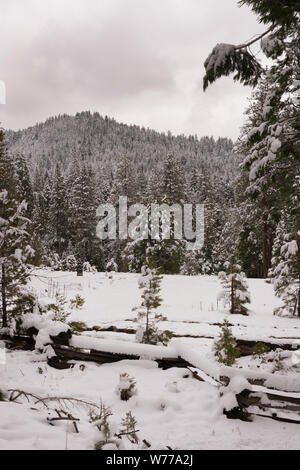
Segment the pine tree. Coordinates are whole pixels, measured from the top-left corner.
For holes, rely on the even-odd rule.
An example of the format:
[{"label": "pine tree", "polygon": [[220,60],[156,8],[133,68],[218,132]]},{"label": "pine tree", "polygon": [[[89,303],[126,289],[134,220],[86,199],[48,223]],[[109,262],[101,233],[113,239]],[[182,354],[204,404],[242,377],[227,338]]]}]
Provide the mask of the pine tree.
[{"label": "pine tree", "polygon": [[16,176],[17,176],[17,196],[19,201],[25,200],[27,203],[27,213],[30,218],[32,217],[33,209],[33,192],[31,180],[27,163],[25,157],[19,153],[14,160]]},{"label": "pine tree", "polygon": [[[242,5],[246,4],[255,12],[258,17],[259,22],[270,25],[265,32],[246,42],[240,45],[226,44],[217,44],[214,48],[212,52],[207,58],[204,64],[206,71],[203,81],[204,90],[212,83],[220,77],[235,73],[233,79],[247,85],[256,86],[263,72],[263,68],[255,56],[250,50],[250,46],[256,42],[261,41],[261,45],[264,52],[268,57],[278,60],[290,45],[291,41],[299,31],[299,26],[300,8],[298,0],[284,0],[280,1],[266,0],[240,0],[238,3]],[[283,60],[292,61],[293,57],[286,56]]]},{"label": "pine tree", "polygon": [[283,300],[283,306],[275,309],[274,313],[280,315],[286,313],[300,317],[300,282],[298,266],[298,246],[293,234],[289,232],[287,223],[282,219],[277,228],[273,251],[272,265],[269,274],[274,286],[275,294]]},{"label": "pine tree", "polygon": [[245,275],[241,270],[241,266],[234,262],[233,258],[231,260],[224,263],[225,272],[224,270],[219,273],[219,278],[223,286],[223,290],[221,292],[219,296],[220,299],[224,299],[226,304],[229,304],[231,314],[241,314],[246,315],[248,311],[244,304],[250,303],[250,298],[247,284],[246,280]]},{"label": "pine tree", "polygon": [[[251,212],[256,218],[256,230],[260,232],[256,234],[259,240],[261,246],[262,258],[262,277],[266,278],[271,264],[272,248],[275,228],[274,219],[278,210],[278,198],[276,189],[272,181],[275,168],[271,159],[268,163],[269,149],[269,142],[259,138],[259,142],[253,143],[257,140],[253,138],[257,129],[263,129],[265,124],[264,109],[266,98],[270,90],[269,80],[265,79],[260,81],[255,91],[253,92],[249,107],[246,111],[247,121],[243,128],[236,148],[245,155],[242,165],[242,173],[241,178],[244,197],[248,199],[248,203],[253,205]],[[276,121],[276,112],[273,118],[275,124]]]},{"label": "pine tree", "polygon": [[30,245],[30,234],[28,230],[30,222],[26,215],[27,206],[26,201],[17,201],[17,179],[13,162],[7,153],[4,141],[4,133],[0,129],[0,224],[1,228],[0,235],[0,264],[1,270],[0,274],[2,327],[7,327],[13,313],[21,314],[21,311],[14,312],[16,306],[21,306],[21,298],[24,296],[23,287],[26,283],[29,275],[29,270],[28,261],[33,254],[33,251]]},{"label": "pine tree", "polygon": [[86,260],[98,268],[102,268],[102,254],[100,248],[100,242],[96,237],[96,213],[97,205],[95,193],[95,189],[94,176],[91,167],[87,164],[76,161],[71,170],[68,180],[69,194],[68,193],[69,205],[69,237],[74,249],[74,255],[78,262],[81,267]]},{"label": "pine tree", "polygon": [[[270,224],[269,213],[277,223],[283,213],[288,211],[293,222],[290,231],[297,247],[297,276],[300,280],[300,205],[298,180],[300,171],[299,121],[300,59],[300,6],[297,0],[276,2],[269,0],[242,0],[239,4],[248,4],[258,16],[259,21],[271,25],[264,33],[248,42],[238,46],[218,44],[205,62],[206,72],[204,79],[204,88],[221,76],[236,72],[234,79],[254,86],[260,83],[255,107],[252,108],[251,125],[244,139],[244,150],[246,154],[244,165],[249,174],[249,183],[247,191],[262,210],[264,235],[263,242],[263,260],[265,277],[270,261]],[[263,69],[247,48],[261,39],[261,48],[265,55],[272,60],[272,65],[267,69]]]},{"label": "pine tree", "polygon": [[[176,239],[175,234],[177,221],[171,211],[170,222],[170,239],[164,237],[163,230],[163,221],[166,217],[164,209],[162,209],[160,223],[160,240],[151,240],[149,255],[153,264],[160,267],[164,273],[169,274],[179,273],[185,257],[186,246],[184,239]],[[159,186],[160,194],[158,200],[154,200],[150,197],[151,203],[166,204],[170,207],[174,205],[178,205],[183,213],[183,205],[186,199],[186,187],[183,169],[181,162],[171,154],[168,154],[163,163],[161,182]]]},{"label": "pine tree", "polygon": [[139,287],[142,291],[142,300],[141,305],[138,309],[138,317],[139,327],[137,331],[137,338],[140,343],[153,344],[161,343],[166,346],[172,335],[168,331],[160,331],[157,326],[157,322],[163,319],[163,316],[154,311],[161,305],[162,300],[160,296],[160,287],[162,276],[158,274],[158,270],[151,267],[149,262],[142,267],[139,283]]},{"label": "pine tree", "polygon": [[50,200],[48,217],[49,229],[49,247],[56,252],[61,257],[67,246],[69,237],[68,226],[68,216],[67,193],[66,184],[59,165],[57,163],[51,184]]}]

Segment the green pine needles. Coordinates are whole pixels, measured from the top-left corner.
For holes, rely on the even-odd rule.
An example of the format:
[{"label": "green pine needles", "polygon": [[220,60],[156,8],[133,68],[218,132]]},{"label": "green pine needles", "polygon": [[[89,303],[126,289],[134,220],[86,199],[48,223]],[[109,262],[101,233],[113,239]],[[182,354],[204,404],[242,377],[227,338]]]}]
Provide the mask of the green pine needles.
[{"label": "green pine needles", "polygon": [[232,366],[240,355],[240,351],[236,344],[236,341],[231,332],[230,328],[230,324],[226,318],[221,326],[221,331],[218,339],[215,340],[214,347],[214,353],[217,358],[218,362],[225,364],[227,366]]}]

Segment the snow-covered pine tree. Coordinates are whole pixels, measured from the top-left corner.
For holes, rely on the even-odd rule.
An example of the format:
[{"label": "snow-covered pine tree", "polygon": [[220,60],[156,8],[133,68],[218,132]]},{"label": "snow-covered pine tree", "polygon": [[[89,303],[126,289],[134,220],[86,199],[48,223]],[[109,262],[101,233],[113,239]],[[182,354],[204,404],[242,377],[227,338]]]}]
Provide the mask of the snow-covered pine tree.
[{"label": "snow-covered pine tree", "polygon": [[[14,157],[13,157],[17,182],[16,194],[19,201],[25,200],[27,204],[26,216],[31,220],[30,228],[31,240],[31,245],[35,252],[32,262],[35,265],[39,266],[44,258],[46,242],[39,232],[38,228],[38,224],[35,224],[38,218],[38,208],[36,205],[35,195],[33,189],[33,185],[29,168],[29,161],[22,154],[18,154]],[[44,226],[44,233],[48,231],[47,221]],[[42,215],[47,218],[47,213]],[[43,189],[43,184],[39,187]]]},{"label": "snow-covered pine tree", "polygon": [[33,182],[33,203],[34,209],[32,219],[35,231],[36,231],[43,243],[43,247],[45,251],[48,247],[49,229],[49,212],[51,197],[51,184],[49,175],[48,171],[44,172],[37,168],[34,173]]},{"label": "snow-covered pine tree", "polygon": [[[242,169],[241,179],[243,188],[244,200],[247,198],[249,204],[254,204],[250,214],[255,215],[256,219],[255,225],[262,254],[262,277],[266,278],[271,264],[272,250],[275,229],[274,218],[278,209],[278,196],[272,180],[276,171],[278,171],[272,162],[267,163],[267,155],[269,155],[269,143],[263,139],[255,142],[256,139],[251,136],[256,133],[257,129],[262,129],[265,124],[264,109],[266,98],[270,90],[269,78],[265,77],[258,85],[252,95],[248,109],[246,111],[247,121],[242,130],[236,149],[245,156],[241,165]],[[276,111],[273,116],[274,124],[276,121]],[[253,145],[256,149],[253,153]]]},{"label": "snow-covered pine tree", "polygon": [[67,248],[69,236],[68,225],[68,215],[67,192],[66,183],[59,164],[57,164],[52,178],[49,211],[48,217],[49,227],[49,245],[50,249],[55,251],[61,257],[63,253]]},{"label": "snow-covered pine tree", "polygon": [[2,326],[6,327],[9,323],[13,314],[21,314],[21,310],[15,311],[15,306],[22,308],[22,299],[31,301],[28,295],[24,296],[24,286],[28,280],[29,272],[29,267],[28,262],[33,255],[33,250],[30,245],[30,236],[29,229],[30,222],[26,215],[27,206],[26,201],[17,201],[17,191],[18,181],[15,172],[14,163],[7,153],[4,138],[4,132],[0,129],[0,235],[0,268],[1,308]]},{"label": "snow-covered pine tree", "polygon": [[95,185],[93,172],[91,166],[84,162],[75,161],[71,169],[68,181],[69,217],[69,238],[74,248],[74,254],[77,260],[79,268],[86,261],[88,261],[99,269],[103,268],[102,264],[102,253],[100,247],[100,241],[96,236],[96,213],[97,205],[95,193]]},{"label": "snow-covered pine tree", "polygon": [[[203,79],[203,84],[204,90],[219,78],[234,73],[233,79],[247,85],[255,86],[262,74],[263,69],[257,58],[251,51],[250,46],[259,41],[265,54],[283,65],[295,60],[290,54],[282,55],[292,43],[295,37],[295,33],[299,32],[300,5],[298,0],[286,0],[282,1],[264,0],[241,0],[237,3],[241,5],[247,4],[258,17],[259,22],[269,26],[264,33],[255,36],[248,41],[238,45],[219,43],[213,49],[211,53],[207,58],[204,65],[206,73]],[[286,71],[282,70],[282,77]]]},{"label": "snow-covered pine tree", "polygon": [[[218,44],[205,62],[206,73],[204,80],[204,88],[221,76],[236,72],[234,79],[246,84],[256,85],[261,78],[266,86],[264,91],[261,87],[261,105],[258,109],[258,121],[248,133],[246,137],[247,154],[244,166],[249,173],[249,184],[248,191],[255,199],[263,201],[264,195],[268,194],[268,198],[271,203],[270,210],[276,220],[287,209],[293,217],[293,226],[291,232],[299,254],[300,248],[300,212],[299,193],[295,193],[300,170],[299,126],[300,54],[300,5],[298,0],[276,2],[269,0],[242,0],[240,4],[247,4],[258,15],[259,21],[269,26],[264,33],[245,43],[237,46],[226,44]],[[256,58],[247,48],[261,39],[261,47],[266,56],[274,62],[267,70],[263,70]],[[298,256],[297,277],[300,277],[300,255]]]},{"label": "snow-covered pine tree", "polygon": [[250,302],[250,296],[248,291],[248,287],[245,275],[241,270],[241,266],[237,263],[231,257],[230,261],[226,261],[224,264],[225,271],[219,272],[219,278],[224,289],[219,293],[219,299],[223,299],[226,305],[229,305],[229,310],[231,314],[240,314],[247,315],[248,310],[245,305]]},{"label": "snow-covered pine tree", "polygon": [[[175,239],[176,220],[171,211],[170,224],[170,239],[165,238],[161,230],[160,240],[151,240],[151,250],[148,252],[151,257],[151,263],[155,266],[159,266],[164,273],[174,274],[179,273],[185,257],[186,248],[184,239]],[[184,172],[180,160],[170,153],[165,159],[163,163],[162,173],[159,187],[160,191],[159,200],[154,200],[149,194],[151,203],[166,204],[170,207],[175,204],[183,208],[183,205],[186,200],[186,188]],[[160,228],[163,229],[162,221],[166,215],[162,209],[161,214]]]},{"label": "snow-covered pine tree", "polygon": [[112,186],[109,201],[111,203],[115,206],[117,213],[117,239],[110,242],[109,245],[109,258],[113,257],[119,266],[119,270],[125,272],[129,271],[129,265],[127,245],[129,243],[129,239],[123,234],[119,234],[119,215],[120,211],[119,200],[120,197],[127,197],[127,204],[130,205],[136,202],[141,202],[136,200],[136,195],[137,185],[132,163],[130,159],[127,155],[122,155],[115,168],[114,167]]},{"label": "snow-covered pine tree", "polygon": [[25,200],[27,203],[27,215],[31,218],[33,210],[33,192],[31,180],[29,170],[26,159],[22,154],[18,154],[14,160],[16,170],[16,174],[18,183],[17,188],[17,194],[18,200]]},{"label": "snow-covered pine tree", "polygon": [[166,346],[171,337],[171,333],[168,331],[160,331],[157,326],[158,322],[163,319],[163,316],[154,311],[161,305],[162,300],[160,294],[161,287],[160,286],[162,278],[157,269],[151,267],[148,259],[146,264],[142,266],[141,273],[139,280],[139,287],[142,291],[142,301],[140,307],[133,309],[138,311],[138,315],[137,319],[139,323],[139,326],[137,330],[137,341],[142,343],[151,344],[156,344],[161,343]]},{"label": "snow-covered pine tree", "polygon": [[299,263],[299,257],[298,246],[295,238],[289,230],[287,221],[283,217],[277,227],[273,251],[272,263],[269,275],[273,283],[276,296],[280,297],[284,304],[274,310],[274,314],[283,315],[281,314],[296,315],[300,318],[300,283],[298,263]]}]

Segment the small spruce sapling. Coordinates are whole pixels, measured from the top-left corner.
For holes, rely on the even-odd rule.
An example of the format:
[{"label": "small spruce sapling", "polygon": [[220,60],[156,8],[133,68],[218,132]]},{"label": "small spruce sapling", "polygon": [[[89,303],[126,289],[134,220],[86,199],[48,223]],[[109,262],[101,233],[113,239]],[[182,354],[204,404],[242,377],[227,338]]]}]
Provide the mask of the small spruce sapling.
[{"label": "small spruce sapling", "polygon": [[[53,312],[53,320],[56,321],[66,322],[67,318],[71,313],[67,308],[68,303],[63,294],[57,293],[55,297],[56,301],[55,303],[48,304],[47,309],[48,311]],[[69,306],[70,309],[81,309],[83,306],[85,301],[80,295],[76,295],[74,299],[70,299]]]},{"label": "small spruce sapling", "polygon": [[125,418],[122,419],[121,424],[122,427],[120,431],[119,435],[126,435],[130,442],[136,444],[137,444],[139,440],[137,435],[137,431],[138,432],[136,428],[137,422],[131,411],[130,411],[126,413]]},{"label": "small spruce sapling", "polygon": [[166,317],[153,311],[161,305],[162,300],[160,294],[161,287],[160,286],[162,277],[155,268],[151,268],[148,259],[146,264],[142,266],[140,279],[139,280],[139,287],[142,291],[142,299],[141,306],[137,308],[138,312],[137,321],[138,319],[139,325],[137,331],[136,338],[138,342],[142,343],[155,345],[160,343],[166,347],[172,337],[172,333],[168,330],[162,331],[157,328],[157,322],[166,320]]},{"label": "small spruce sapling", "polygon": [[56,298],[56,302],[54,303],[48,304],[47,309],[48,311],[53,312],[53,320],[56,321],[66,322],[67,318],[70,314],[72,312],[70,312],[66,310],[66,306],[67,302],[65,298],[62,294],[57,293],[55,297]]},{"label": "small spruce sapling", "polygon": [[93,424],[99,431],[103,437],[103,439],[99,441],[95,444],[95,450],[101,450],[103,446],[111,442],[114,443],[111,439],[111,431],[108,419],[112,414],[111,408],[107,407],[101,403],[100,407],[99,412],[95,412],[94,410],[90,410],[89,415],[89,422]]},{"label": "small spruce sapling", "polygon": [[236,344],[236,341],[232,334],[228,320],[225,319],[221,327],[221,331],[219,337],[215,340],[214,345],[214,353],[217,358],[218,362],[225,364],[227,366],[232,366],[235,362],[235,361],[240,355],[240,351]]}]

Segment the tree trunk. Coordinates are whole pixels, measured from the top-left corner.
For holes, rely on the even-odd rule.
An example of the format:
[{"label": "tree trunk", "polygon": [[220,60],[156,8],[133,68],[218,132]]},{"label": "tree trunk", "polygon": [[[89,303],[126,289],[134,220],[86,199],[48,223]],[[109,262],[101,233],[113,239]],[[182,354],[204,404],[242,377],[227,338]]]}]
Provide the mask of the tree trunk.
[{"label": "tree trunk", "polygon": [[1,290],[2,310],[2,327],[7,327],[7,301],[6,282],[6,276],[4,263],[2,264],[1,277]]},{"label": "tree trunk", "polygon": [[146,317],[146,332],[147,342],[149,345],[149,316],[150,314],[149,309],[147,306]]},{"label": "tree trunk", "polygon": [[234,278],[232,278],[231,283],[231,307],[230,312],[231,314],[235,313],[235,309],[234,296]]},{"label": "tree trunk", "polygon": [[266,220],[264,220],[263,225],[263,242],[262,246],[263,250],[263,278],[267,278],[268,277],[269,263],[269,259],[268,261],[269,256],[268,243],[268,225]]},{"label": "tree trunk", "polygon": [[[300,238],[299,231],[298,231],[296,236],[297,248],[297,264],[298,276],[299,286],[298,293],[298,297],[297,314],[299,318],[300,316]],[[300,223],[298,226],[299,227]]]}]

